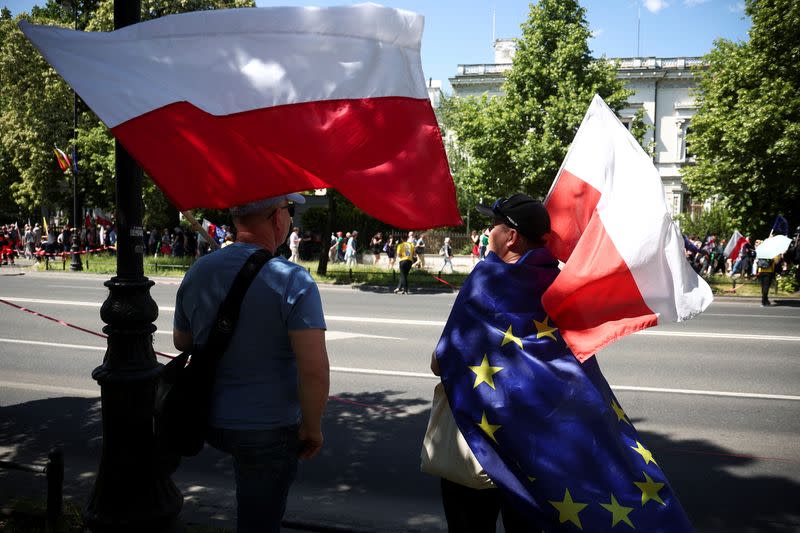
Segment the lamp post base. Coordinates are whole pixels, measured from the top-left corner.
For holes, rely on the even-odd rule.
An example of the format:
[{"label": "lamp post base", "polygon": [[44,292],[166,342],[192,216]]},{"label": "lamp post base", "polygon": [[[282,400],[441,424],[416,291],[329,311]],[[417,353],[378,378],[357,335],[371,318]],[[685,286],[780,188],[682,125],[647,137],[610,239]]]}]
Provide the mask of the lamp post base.
[{"label": "lamp post base", "polygon": [[158,308],[148,292],[153,282],[144,277],[129,279],[115,277],[105,283],[111,292],[101,308],[101,318],[108,324],[103,330],[108,336],[108,347],[103,364],[93,371],[92,376],[101,385],[103,442],[101,459],[97,478],[84,517],[87,528],[95,533],[173,532],[182,530],[178,517],[184,499],[170,478],[170,473],[158,459],[153,430],[153,403],[156,381],[163,367],[156,360],[152,345],[152,335],[157,328],[153,323],[158,315]]}]

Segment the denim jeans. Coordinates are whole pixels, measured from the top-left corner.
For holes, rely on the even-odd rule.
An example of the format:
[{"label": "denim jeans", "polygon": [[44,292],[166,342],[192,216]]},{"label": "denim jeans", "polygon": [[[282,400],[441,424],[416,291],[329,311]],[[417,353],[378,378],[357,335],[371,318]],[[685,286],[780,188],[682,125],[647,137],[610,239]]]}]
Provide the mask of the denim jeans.
[{"label": "denim jeans", "polygon": [[241,430],[218,428],[211,428],[207,440],[211,446],[232,455],[235,474],[237,502],[237,533],[272,532],[278,533],[285,509],[289,488],[295,478],[297,469],[299,446],[297,425],[267,430]]}]

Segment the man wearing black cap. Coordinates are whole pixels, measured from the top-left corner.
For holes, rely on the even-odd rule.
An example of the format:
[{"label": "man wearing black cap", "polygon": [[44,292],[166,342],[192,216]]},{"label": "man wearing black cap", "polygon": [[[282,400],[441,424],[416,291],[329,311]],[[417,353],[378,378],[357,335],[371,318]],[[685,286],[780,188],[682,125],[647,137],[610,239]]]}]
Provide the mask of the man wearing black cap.
[{"label": "man wearing black cap", "polygon": [[[558,269],[558,263],[544,247],[550,230],[550,218],[542,203],[524,194],[516,194],[508,198],[500,198],[490,206],[481,204],[475,206],[478,212],[491,218],[488,249],[485,261],[489,263],[496,262],[515,264],[519,262],[522,268],[533,268]],[[504,527],[508,533],[538,531],[537,526],[511,506],[505,494],[497,489],[477,489],[466,487],[442,477],[441,484],[442,498],[449,531],[475,533],[494,532],[498,515],[502,512]],[[440,375],[439,363],[435,351],[430,366],[435,375]],[[492,313],[520,312],[520,309],[508,310],[492,306]],[[530,302],[538,304],[541,294],[531,294]],[[482,287],[487,291],[492,287]]]}]

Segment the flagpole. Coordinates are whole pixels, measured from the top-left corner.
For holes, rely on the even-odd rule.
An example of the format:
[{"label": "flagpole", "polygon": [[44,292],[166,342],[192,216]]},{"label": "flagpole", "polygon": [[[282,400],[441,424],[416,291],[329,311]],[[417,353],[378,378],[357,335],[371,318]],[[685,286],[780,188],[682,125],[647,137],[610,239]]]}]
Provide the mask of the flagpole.
[{"label": "flagpole", "polygon": [[[73,220],[72,224],[73,228],[71,245],[70,249],[71,253],[70,268],[71,271],[82,271],[83,269],[80,253],[81,244],[79,227],[83,224],[79,220],[80,203],[79,201],[77,181],[77,148],[76,144],[77,140],[78,108],[78,97],[76,91],[73,90],[73,128],[72,132],[73,146],[73,151],[72,166],[70,169],[72,176],[73,200]],[[78,31],[78,9],[77,0],[72,0],[72,7],[74,15],[74,30]]]},{"label": "flagpole", "polygon": [[191,213],[190,211],[180,211],[183,216],[190,224],[195,231],[200,233],[213,249],[216,250],[220,248],[219,244],[216,241],[196,219]]},{"label": "flagpole", "polygon": [[[107,325],[102,329],[108,336],[108,344],[103,363],[91,373],[101,388],[102,448],[97,476],[84,516],[84,523],[94,533],[179,531],[178,518],[183,502],[183,496],[169,477],[177,465],[176,458],[163,456],[157,452],[153,430],[153,407],[156,381],[164,365],[156,361],[153,345],[154,322],[158,316],[158,306],[149,294],[154,282],[144,276],[143,265],[144,259],[142,185],[143,171],[117,140],[115,153],[117,220],[117,275],[105,283],[110,292],[100,311],[101,318]],[[140,22],[141,0],[114,0],[114,29]]]}]

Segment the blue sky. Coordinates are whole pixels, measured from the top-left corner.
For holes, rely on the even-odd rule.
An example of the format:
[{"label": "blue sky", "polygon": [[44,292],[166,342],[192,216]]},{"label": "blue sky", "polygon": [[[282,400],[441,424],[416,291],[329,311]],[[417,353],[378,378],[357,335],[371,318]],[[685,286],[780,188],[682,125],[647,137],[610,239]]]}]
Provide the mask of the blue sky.
[{"label": "blue sky", "polygon": [[[745,16],[743,0],[584,0],[589,25],[594,34],[590,46],[595,56],[630,57],[637,55],[637,17],[641,20],[639,55],[661,57],[699,56],[709,52],[715,39],[746,40],[751,21]],[[458,64],[493,62],[493,12],[494,16],[494,35],[499,38],[520,36],[520,24],[527,18],[529,2],[524,0],[394,0],[377,2],[385,5],[422,13],[427,19],[422,48],[423,68],[427,77],[443,80],[448,91],[447,78],[454,76]],[[357,3],[344,0],[255,0],[259,6],[282,5],[311,5],[324,6]],[[5,5],[15,14],[29,10],[31,6],[44,4],[44,0],[0,0],[0,6]]]}]

